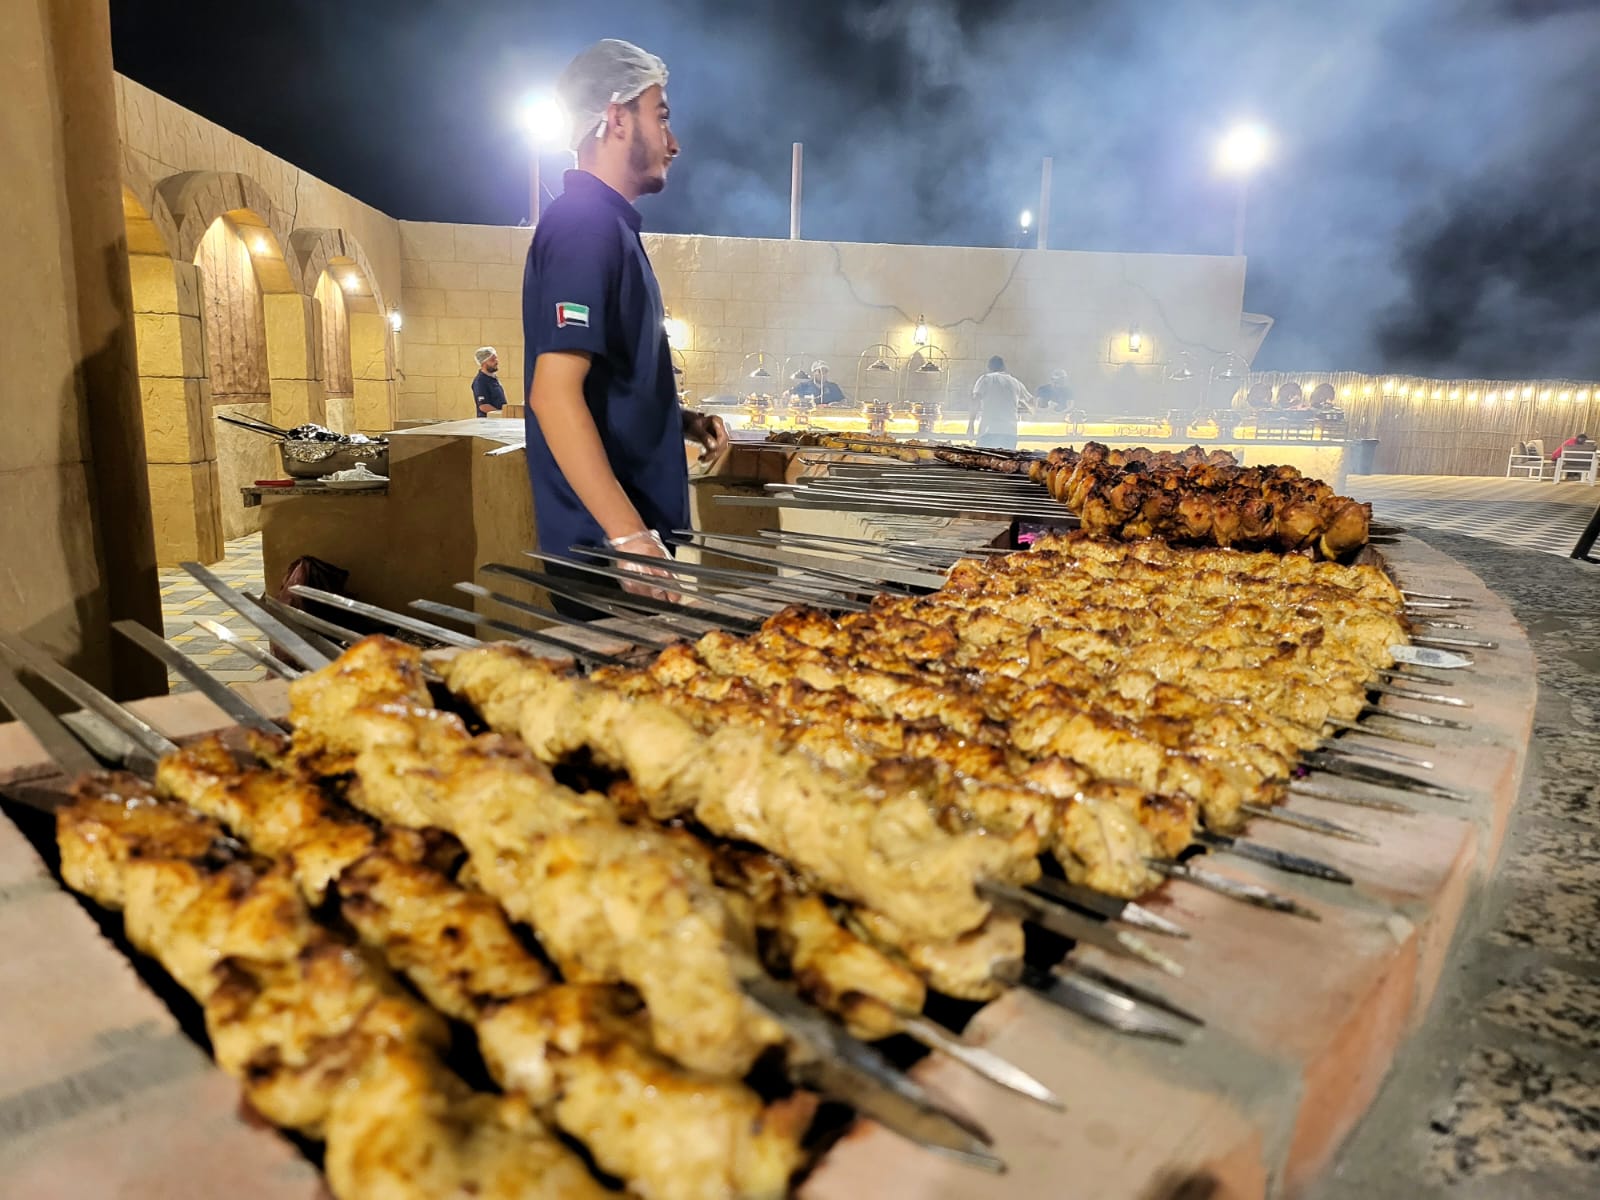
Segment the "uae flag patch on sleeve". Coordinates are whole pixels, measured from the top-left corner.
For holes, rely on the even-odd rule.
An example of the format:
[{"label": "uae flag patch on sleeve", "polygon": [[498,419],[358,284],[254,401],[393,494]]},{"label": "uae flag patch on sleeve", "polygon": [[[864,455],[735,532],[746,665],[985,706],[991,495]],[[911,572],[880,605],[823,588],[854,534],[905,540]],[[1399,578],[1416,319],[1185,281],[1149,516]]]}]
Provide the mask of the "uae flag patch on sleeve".
[{"label": "uae flag patch on sleeve", "polygon": [[588,328],[590,324],[589,307],[585,305],[569,302],[558,302],[555,307],[556,315],[556,323],[558,327],[576,326]]}]

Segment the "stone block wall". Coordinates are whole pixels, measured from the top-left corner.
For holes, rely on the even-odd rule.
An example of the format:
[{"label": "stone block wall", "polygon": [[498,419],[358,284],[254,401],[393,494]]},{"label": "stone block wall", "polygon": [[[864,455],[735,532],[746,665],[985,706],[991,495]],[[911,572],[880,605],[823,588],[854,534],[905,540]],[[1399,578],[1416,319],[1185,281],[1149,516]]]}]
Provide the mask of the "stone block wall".
[{"label": "stone block wall", "polygon": [[[1032,389],[1058,368],[1067,370],[1076,402],[1092,409],[1157,411],[1198,404],[1200,384],[1168,380],[1183,361],[1201,378],[1240,341],[1244,263],[1237,258],[912,246],[669,235],[645,235],[668,309],[683,325],[684,384],[692,398],[735,392],[752,352],[772,355],[775,371],[827,360],[837,381],[854,399],[863,351],[882,342],[902,356],[912,355],[919,318],[928,325],[929,341],[950,357],[950,403],[960,408],[990,356],[997,354]],[[498,348],[509,394],[521,386],[520,276],[531,230],[401,222],[402,309],[400,413],[404,419],[451,419],[468,415],[474,349],[485,342]]]},{"label": "stone block wall", "polygon": [[[160,608],[151,529],[125,228],[118,179],[107,6],[44,0],[0,7],[0,71],[13,97],[2,121],[8,168],[0,173],[0,206],[5,214],[5,251],[0,258],[0,468],[0,628],[19,633],[103,688],[125,698],[165,690],[160,664],[111,633],[110,621],[127,618],[160,629]],[[180,413],[190,401],[183,373],[195,364],[180,334],[199,312],[193,294],[180,297],[182,280],[168,277],[166,309],[154,323],[178,367],[164,401]]]},{"label": "stone block wall", "polygon": [[469,388],[477,367],[473,351],[485,344],[499,350],[500,374],[511,403],[518,402],[523,370],[523,341],[521,321],[521,285],[523,266],[532,235],[529,229],[431,223],[400,222],[403,327],[398,335],[400,371],[398,409],[401,420],[445,420],[470,418],[475,412]]}]

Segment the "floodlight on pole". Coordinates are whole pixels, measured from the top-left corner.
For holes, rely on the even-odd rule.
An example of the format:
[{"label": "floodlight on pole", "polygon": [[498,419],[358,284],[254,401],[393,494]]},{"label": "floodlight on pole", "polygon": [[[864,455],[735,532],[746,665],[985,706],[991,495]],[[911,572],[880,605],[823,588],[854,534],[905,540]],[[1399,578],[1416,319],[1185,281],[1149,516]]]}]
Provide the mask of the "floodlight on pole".
[{"label": "floodlight on pole", "polygon": [[570,132],[570,122],[566,110],[554,96],[547,93],[531,93],[522,100],[519,111],[519,122],[529,142],[530,152],[530,188],[529,225],[537,224],[541,209],[541,196],[540,157],[545,151],[567,145]]},{"label": "floodlight on pole", "polygon": [[1266,161],[1271,149],[1271,137],[1262,125],[1251,123],[1241,123],[1230,129],[1220,141],[1217,151],[1217,166],[1221,172],[1237,177],[1239,184],[1235,226],[1234,255],[1243,257],[1244,252],[1244,234],[1250,176]]},{"label": "floodlight on pole", "polygon": [[1030,229],[1033,224],[1033,211],[1026,209],[1021,212],[1019,220],[1020,228],[1025,231]]}]

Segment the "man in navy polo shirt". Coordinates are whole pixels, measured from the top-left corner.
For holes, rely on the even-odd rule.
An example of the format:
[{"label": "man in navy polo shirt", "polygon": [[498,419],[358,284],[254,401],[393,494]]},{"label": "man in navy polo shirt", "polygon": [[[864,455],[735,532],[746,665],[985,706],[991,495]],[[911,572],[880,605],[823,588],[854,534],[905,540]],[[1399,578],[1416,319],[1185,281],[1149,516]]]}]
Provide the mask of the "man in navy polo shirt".
[{"label": "man in navy polo shirt", "polygon": [[[527,455],[540,545],[549,553],[565,553],[570,545],[605,545],[637,555],[668,558],[662,535],[690,523],[684,439],[693,438],[715,456],[728,444],[722,421],[682,409],[677,396],[659,286],[640,238],[641,216],[632,203],[640,196],[661,191],[679,147],[669,127],[665,64],[631,43],[607,39],[578,54],[558,81],[557,90],[570,116],[578,169],[566,173],[564,193],[548,206],[537,225],[524,272],[523,318],[526,343]],[[626,590],[666,598],[665,572],[640,566]],[[561,606],[582,616],[595,615],[585,607]]]}]

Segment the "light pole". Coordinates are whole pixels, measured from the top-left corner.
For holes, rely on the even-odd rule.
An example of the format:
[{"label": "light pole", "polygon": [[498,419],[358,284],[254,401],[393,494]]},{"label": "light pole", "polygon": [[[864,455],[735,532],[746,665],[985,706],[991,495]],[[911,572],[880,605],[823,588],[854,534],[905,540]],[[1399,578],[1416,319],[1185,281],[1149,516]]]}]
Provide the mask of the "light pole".
[{"label": "light pole", "polygon": [[1228,131],[1219,144],[1217,154],[1217,166],[1221,172],[1238,177],[1239,181],[1235,225],[1234,255],[1242,257],[1244,253],[1244,239],[1249,179],[1251,175],[1267,158],[1270,148],[1270,137],[1262,126],[1254,124],[1240,124]]},{"label": "light pole", "polygon": [[551,95],[534,92],[523,99],[520,112],[521,123],[529,142],[530,164],[529,225],[537,225],[541,209],[541,154],[547,149],[568,143],[569,121],[563,106]]}]

